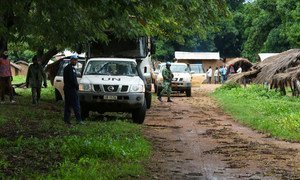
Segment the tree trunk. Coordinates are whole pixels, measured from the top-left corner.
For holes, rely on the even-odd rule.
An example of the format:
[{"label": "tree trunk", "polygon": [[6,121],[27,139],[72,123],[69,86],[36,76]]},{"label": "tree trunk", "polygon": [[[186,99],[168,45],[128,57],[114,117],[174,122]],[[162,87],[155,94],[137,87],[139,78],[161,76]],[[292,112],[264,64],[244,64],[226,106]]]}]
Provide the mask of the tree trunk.
[{"label": "tree trunk", "polygon": [[53,48],[49,50],[45,53],[43,53],[43,50],[40,50],[37,52],[37,56],[40,58],[41,64],[44,68],[48,63],[51,58],[56,54],[58,53],[58,50],[55,48]]},{"label": "tree trunk", "polygon": [[7,51],[7,39],[6,41],[4,37],[1,37],[0,40],[0,53],[5,52],[3,51]]}]

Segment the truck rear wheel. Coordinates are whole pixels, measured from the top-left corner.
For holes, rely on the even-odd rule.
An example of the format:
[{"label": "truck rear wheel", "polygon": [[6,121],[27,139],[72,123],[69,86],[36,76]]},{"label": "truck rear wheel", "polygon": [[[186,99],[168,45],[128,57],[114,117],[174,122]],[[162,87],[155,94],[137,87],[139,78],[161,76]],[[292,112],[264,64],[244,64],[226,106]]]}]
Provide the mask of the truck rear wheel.
[{"label": "truck rear wheel", "polygon": [[137,109],[132,112],[132,119],[134,123],[141,124],[143,123],[145,118],[146,112],[146,101],[145,101],[142,107],[141,107]]}]

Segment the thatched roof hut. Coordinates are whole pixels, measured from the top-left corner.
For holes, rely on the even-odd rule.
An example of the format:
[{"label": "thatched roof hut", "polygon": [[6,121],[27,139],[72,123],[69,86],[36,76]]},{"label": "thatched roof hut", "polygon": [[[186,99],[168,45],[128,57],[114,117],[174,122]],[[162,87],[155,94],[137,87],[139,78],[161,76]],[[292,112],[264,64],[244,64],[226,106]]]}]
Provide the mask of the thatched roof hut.
[{"label": "thatched roof hut", "polygon": [[253,65],[248,59],[242,58],[235,58],[226,62],[226,65],[231,66],[233,66],[235,71],[236,72],[240,65],[241,67],[244,72],[249,70]]},{"label": "thatched roof hut", "polygon": [[270,57],[259,63],[253,66],[250,71],[239,74],[234,75],[230,77],[229,81],[242,82],[246,79],[250,79],[253,83],[268,83],[272,86],[270,87],[275,89],[279,88],[285,95],[285,87],[290,86],[293,92],[293,95],[297,95],[300,94],[300,49],[293,49],[286,51],[274,56]]},{"label": "thatched roof hut", "polygon": [[260,71],[254,70],[250,70],[250,71],[239,73],[234,74],[230,75],[228,81],[241,83],[245,83],[247,80],[247,82],[253,78],[256,77],[259,72]]},{"label": "thatched roof hut", "polygon": [[262,83],[267,82],[271,83],[272,80],[274,75],[280,73],[285,73],[286,70],[292,67],[297,67],[300,63],[300,49],[293,49],[286,51],[279,54],[275,56],[270,57],[259,63],[255,66],[253,68],[261,71],[259,72],[257,76],[253,81],[253,82],[258,83]]}]

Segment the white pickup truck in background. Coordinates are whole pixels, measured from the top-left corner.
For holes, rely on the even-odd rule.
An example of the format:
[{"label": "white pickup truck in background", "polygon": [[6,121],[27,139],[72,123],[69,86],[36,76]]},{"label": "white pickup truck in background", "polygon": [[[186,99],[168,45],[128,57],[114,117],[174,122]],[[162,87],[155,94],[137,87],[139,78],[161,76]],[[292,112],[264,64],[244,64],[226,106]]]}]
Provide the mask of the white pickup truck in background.
[{"label": "white pickup truck in background", "polygon": [[[176,91],[182,93],[184,93],[185,92],[187,97],[190,97],[191,95],[191,89],[192,83],[191,85],[193,71],[190,71],[190,69],[187,64],[183,63],[171,63],[171,67],[170,68],[174,76],[171,83],[172,87],[172,91]],[[162,90],[163,86],[163,79],[162,72],[165,67],[166,67],[166,63],[162,63],[160,64],[159,64],[155,72],[153,72],[157,75],[154,84],[155,92],[159,92]]]}]

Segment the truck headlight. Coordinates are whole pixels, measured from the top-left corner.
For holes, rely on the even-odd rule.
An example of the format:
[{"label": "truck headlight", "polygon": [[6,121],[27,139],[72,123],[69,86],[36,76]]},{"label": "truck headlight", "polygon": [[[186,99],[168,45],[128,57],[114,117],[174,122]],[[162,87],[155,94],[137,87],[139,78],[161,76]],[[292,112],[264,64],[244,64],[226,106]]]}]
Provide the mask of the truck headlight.
[{"label": "truck headlight", "polygon": [[145,92],[145,87],[142,85],[132,85],[130,89],[130,92]]},{"label": "truck headlight", "polygon": [[91,91],[92,89],[91,84],[79,84],[79,90],[82,91]]}]

